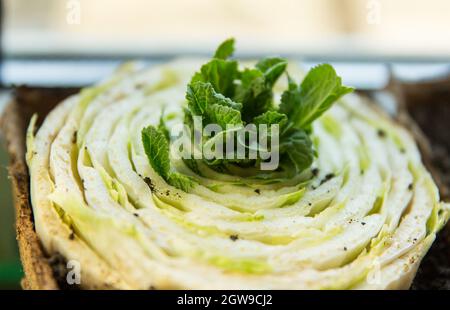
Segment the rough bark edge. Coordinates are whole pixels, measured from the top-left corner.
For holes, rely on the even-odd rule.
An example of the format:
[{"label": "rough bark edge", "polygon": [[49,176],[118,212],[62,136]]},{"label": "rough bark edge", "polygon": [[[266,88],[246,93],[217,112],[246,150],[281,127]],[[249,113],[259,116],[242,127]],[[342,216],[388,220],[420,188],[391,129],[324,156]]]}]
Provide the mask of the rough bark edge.
[{"label": "rough bark edge", "polygon": [[8,169],[9,175],[12,183],[16,223],[16,236],[25,277],[21,282],[22,288],[27,289],[53,290],[58,288],[53,272],[35,231],[34,227],[32,210],[29,198],[29,176],[27,167],[25,161],[25,143],[24,141],[25,133],[24,129],[27,121],[20,112],[18,104],[15,100],[8,104],[5,110],[0,123],[3,134],[6,142],[7,150],[10,156],[10,161]]}]

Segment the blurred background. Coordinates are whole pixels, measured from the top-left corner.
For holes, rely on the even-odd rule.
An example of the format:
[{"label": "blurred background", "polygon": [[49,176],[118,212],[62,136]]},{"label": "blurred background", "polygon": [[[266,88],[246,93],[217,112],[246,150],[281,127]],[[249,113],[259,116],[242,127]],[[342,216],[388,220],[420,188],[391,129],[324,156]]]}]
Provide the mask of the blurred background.
[{"label": "blurred background", "polygon": [[[333,63],[347,84],[362,89],[379,89],[385,86],[392,71],[398,78],[410,81],[439,78],[450,73],[450,0],[207,0],[3,0],[1,25],[0,102],[0,113],[9,100],[11,86],[25,84],[35,86],[83,86],[94,82],[109,74],[121,61],[138,58],[150,65],[179,56],[209,56],[217,44],[230,36],[237,38],[237,56],[245,58],[278,54],[303,61],[306,66],[325,61]],[[13,209],[6,167],[8,159],[4,148],[0,147],[0,288],[18,288],[21,274],[14,234]]]}]

